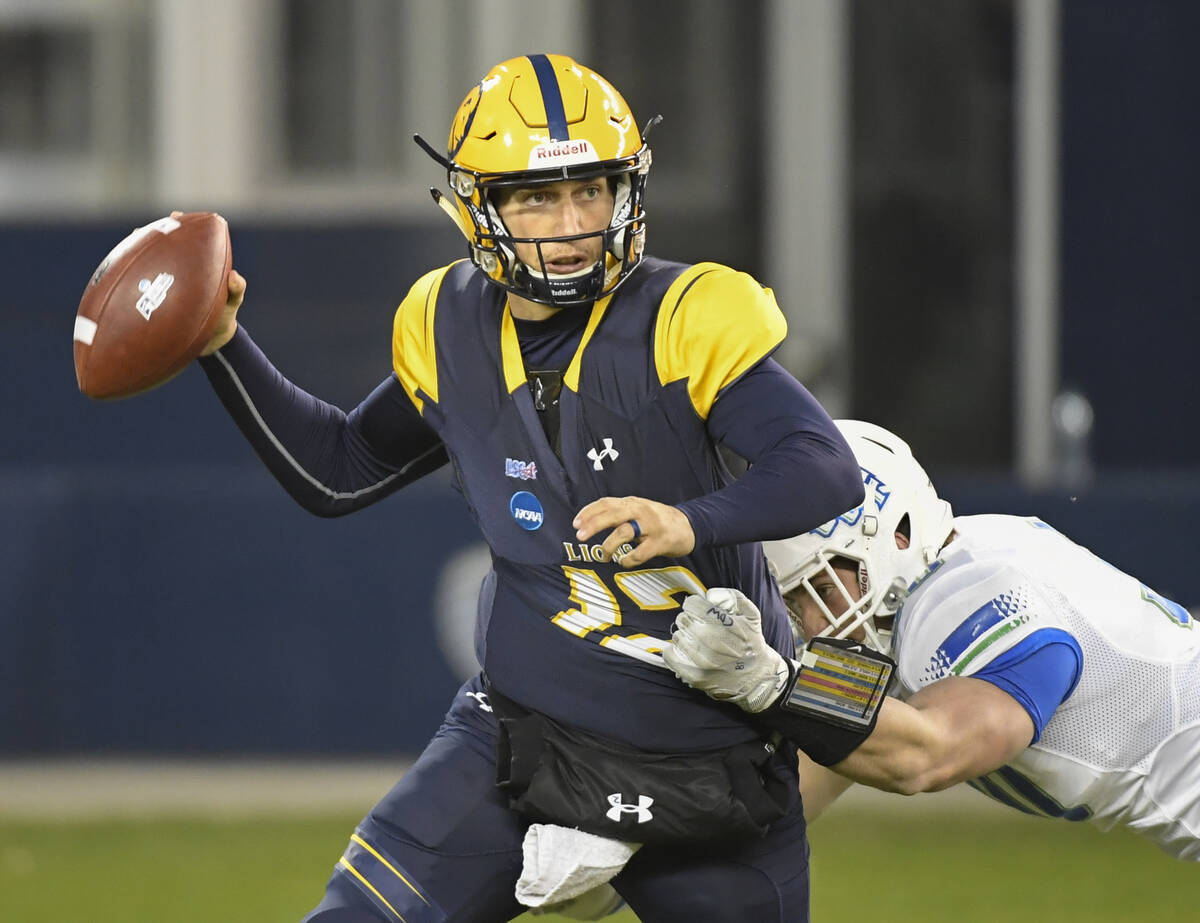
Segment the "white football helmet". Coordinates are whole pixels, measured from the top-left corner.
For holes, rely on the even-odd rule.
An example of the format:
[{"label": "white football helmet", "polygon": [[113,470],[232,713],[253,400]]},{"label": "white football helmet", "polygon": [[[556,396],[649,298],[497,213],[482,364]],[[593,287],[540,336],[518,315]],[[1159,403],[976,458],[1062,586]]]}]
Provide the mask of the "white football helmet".
[{"label": "white football helmet", "polygon": [[[768,561],[799,627],[798,594],[807,592],[819,606],[830,625],[819,634],[839,638],[849,637],[862,626],[867,645],[885,654],[891,652],[891,621],[881,627],[875,618],[895,615],[913,584],[935,559],[954,529],[951,505],[938,497],[929,478],[903,439],[877,425],[855,420],[837,420],[837,424],[860,464],[866,493],[864,504],[805,534],[788,539],[763,543]],[[841,557],[856,565],[861,599],[855,600],[843,589],[846,611],[837,617],[812,589],[811,579],[826,570],[838,588],[842,587],[832,569],[832,562]],[[910,542],[905,549],[896,545],[895,532],[906,534]]]}]

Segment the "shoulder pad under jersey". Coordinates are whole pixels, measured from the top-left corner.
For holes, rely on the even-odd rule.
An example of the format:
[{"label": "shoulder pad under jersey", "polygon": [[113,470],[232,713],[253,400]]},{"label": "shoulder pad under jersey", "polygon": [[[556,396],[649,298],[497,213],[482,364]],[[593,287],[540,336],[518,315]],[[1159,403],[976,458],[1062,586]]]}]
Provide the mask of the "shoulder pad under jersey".
[{"label": "shoulder pad under jersey", "polygon": [[721,391],[770,354],[786,336],[786,321],[771,290],[746,274],[716,263],[701,263],[689,268],[672,284],[661,302],[656,324],[654,354],[656,368],[662,385],[686,378],[689,395],[698,414],[705,419]]}]

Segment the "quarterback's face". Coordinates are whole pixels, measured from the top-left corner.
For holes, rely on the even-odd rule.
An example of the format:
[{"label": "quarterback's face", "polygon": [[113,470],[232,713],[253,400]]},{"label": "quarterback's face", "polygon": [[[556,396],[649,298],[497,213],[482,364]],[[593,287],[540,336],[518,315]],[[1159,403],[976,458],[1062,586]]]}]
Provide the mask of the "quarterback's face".
[{"label": "quarterback's face", "polygon": [[589,235],[576,239],[541,243],[541,256],[535,243],[515,243],[517,258],[538,273],[544,260],[547,273],[568,275],[590,268],[604,257],[602,232],[608,227],[613,215],[614,197],[606,179],[601,177],[587,180],[568,180],[515,189],[496,206],[500,216],[513,237],[540,239]]},{"label": "quarterback's face", "polygon": [[[800,622],[801,633],[805,640],[818,636],[831,626],[822,606],[835,618],[843,615],[861,596],[856,567],[842,566],[835,561],[830,568],[821,570],[808,581],[812,588],[812,594],[802,584],[785,595],[790,609]],[[862,640],[865,634],[860,627],[850,636],[857,640]]]}]

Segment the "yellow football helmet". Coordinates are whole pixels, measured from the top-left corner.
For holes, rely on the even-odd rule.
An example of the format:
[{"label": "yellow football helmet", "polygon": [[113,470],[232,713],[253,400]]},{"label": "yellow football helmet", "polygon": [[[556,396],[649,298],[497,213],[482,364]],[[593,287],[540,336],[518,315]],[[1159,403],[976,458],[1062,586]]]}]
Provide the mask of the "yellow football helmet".
[{"label": "yellow football helmet", "polygon": [[[434,189],[432,195],[468,238],[470,258],[495,285],[530,300],[558,307],[589,303],[614,291],[642,260],[645,237],[643,194],[652,156],[622,96],[601,75],[561,54],[535,54],[498,63],[466,97],[453,119],[445,157],[417,135],[415,141],[446,169],[454,202]],[[524,188],[542,183],[607,177],[614,193],[614,211],[608,227],[600,232],[556,238],[514,238],[501,220],[490,193],[503,188]],[[548,273],[540,244],[602,235],[605,259],[570,276]],[[541,266],[528,266],[516,257],[514,243],[535,244]]]}]

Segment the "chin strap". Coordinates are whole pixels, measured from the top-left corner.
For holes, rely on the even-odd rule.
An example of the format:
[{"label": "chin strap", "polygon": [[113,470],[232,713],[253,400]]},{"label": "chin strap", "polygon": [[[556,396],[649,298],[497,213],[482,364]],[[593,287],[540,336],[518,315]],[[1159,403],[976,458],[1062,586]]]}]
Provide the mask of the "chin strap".
[{"label": "chin strap", "polygon": [[597,298],[604,285],[606,272],[605,263],[602,259],[589,268],[568,276],[555,276],[551,274],[535,272],[523,263],[519,263],[514,277],[525,285],[538,300],[554,305],[589,303]]}]

